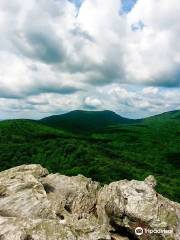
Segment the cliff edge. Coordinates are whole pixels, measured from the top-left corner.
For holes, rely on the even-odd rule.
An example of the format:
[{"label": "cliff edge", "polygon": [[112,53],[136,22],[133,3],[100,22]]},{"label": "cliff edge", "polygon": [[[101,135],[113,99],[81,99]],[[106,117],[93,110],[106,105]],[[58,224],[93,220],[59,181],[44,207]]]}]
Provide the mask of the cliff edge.
[{"label": "cliff edge", "polygon": [[123,180],[119,181],[103,186],[81,175],[70,177],[58,174],[49,174],[47,170],[39,165],[24,165],[0,172],[0,240],[127,240],[140,239],[144,240],[173,239],[177,240],[180,239],[180,204],[171,201],[158,194],[154,189],[156,181],[152,175],[142,181],[131,180],[133,181]]}]

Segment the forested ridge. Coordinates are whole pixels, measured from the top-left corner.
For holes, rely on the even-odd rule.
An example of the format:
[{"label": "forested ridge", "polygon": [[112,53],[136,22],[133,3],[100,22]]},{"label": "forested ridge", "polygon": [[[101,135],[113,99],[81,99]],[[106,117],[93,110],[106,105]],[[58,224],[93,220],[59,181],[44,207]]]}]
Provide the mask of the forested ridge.
[{"label": "forested ridge", "polygon": [[[119,118],[110,111],[106,111],[106,120],[104,120],[104,112],[102,115],[96,112],[86,113],[92,116],[88,119],[83,117],[86,112],[76,111],[75,117],[70,114],[63,116],[63,124],[58,115],[59,120],[54,121],[55,116],[53,116],[53,125],[50,121],[16,120],[8,120],[0,122],[0,171],[4,170],[17,165],[32,163],[39,163],[45,167],[51,172],[58,172],[68,175],[74,175],[81,174],[99,181],[103,184],[122,179],[135,179],[142,180],[146,177],[151,174],[157,178],[158,182],[157,190],[164,195],[175,201],[180,201],[179,190],[179,185],[180,167],[179,163],[180,157],[180,111],[175,111],[136,121],[130,120],[123,118]],[[66,118],[68,118],[67,124],[65,126]],[[79,128],[77,130],[77,124],[79,124]],[[68,123],[70,126],[68,130]]]}]

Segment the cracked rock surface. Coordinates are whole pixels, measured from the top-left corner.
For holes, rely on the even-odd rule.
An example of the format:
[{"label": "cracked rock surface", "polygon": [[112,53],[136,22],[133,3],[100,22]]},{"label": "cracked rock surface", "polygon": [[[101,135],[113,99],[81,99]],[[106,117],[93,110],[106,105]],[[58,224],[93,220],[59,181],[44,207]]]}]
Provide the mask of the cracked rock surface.
[{"label": "cracked rock surface", "polygon": [[[24,165],[0,172],[0,240],[129,240],[137,239],[148,240],[164,239],[171,240],[176,240],[180,239],[180,204],[171,201],[158,194],[154,189],[156,182],[153,176],[150,176],[143,181],[135,181],[121,180],[102,187],[99,183],[92,180],[81,175],[70,177],[58,174],[50,174],[42,166],[33,164],[34,165]],[[135,229],[140,226],[144,233],[140,235],[135,234]]]}]

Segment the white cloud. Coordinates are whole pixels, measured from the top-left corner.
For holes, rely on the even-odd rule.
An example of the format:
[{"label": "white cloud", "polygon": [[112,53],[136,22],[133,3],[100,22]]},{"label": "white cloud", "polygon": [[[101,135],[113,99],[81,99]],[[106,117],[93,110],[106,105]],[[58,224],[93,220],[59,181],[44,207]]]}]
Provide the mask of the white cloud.
[{"label": "white cloud", "polygon": [[147,87],[142,90],[142,91],[144,94],[151,95],[157,94],[159,90],[158,89],[157,87]]},{"label": "white cloud", "polygon": [[[113,108],[120,112],[142,111],[138,109],[146,109],[146,111],[159,111],[176,108],[178,104],[175,100],[178,96],[173,93],[177,90],[169,90],[169,97],[165,89],[160,91],[158,86],[170,87],[178,87],[180,83],[180,45],[179,41],[180,35],[180,9],[179,0],[138,0],[131,12],[122,14],[121,7],[121,1],[117,0],[106,1],[100,0],[84,0],[79,10],[72,2],[65,0],[33,0],[25,1],[15,0],[11,1],[1,0],[0,5],[0,92],[1,102],[6,101],[7,109],[0,105],[0,110],[11,112],[12,104],[16,104],[16,111],[20,105],[19,112],[26,109],[34,115],[33,109],[44,112],[63,111],[67,109],[79,108],[83,106],[94,108]],[[167,102],[163,104],[156,96],[162,95]],[[100,93],[100,89],[107,89],[106,94]],[[124,87],[128,83],[134,90]],[[157,100],[157,104],[153,101],[152,97]],[[139,84],[141,91],[136,89]]]},{"label": "white cloud", "polygon": [[92,109],[96,109],[102,106],[102,102],[97,98],[93,97],[86,97],[84,101],[84,107],[87,108]]},{"label": "white cloud", "polygon": [[138,0],[138,1],[133,10],[128,15],[127,20],[129,28],[131,27],[133,23],[136,23],[140,21],[143,23],[144,27],[141,31],[134,32],[130,30],[127,36],[127,42],[126,63],[128,67],[129,77],[130,78],[134,77],[137,81],[143,81],[148,83],[170,85],[179,85],[180,81],[177,74],[179,74],[178,70],[180,63],[179,59],[180,53],[180,45],[178,42],[180,35],[179,16],[180,6],[178,0],[173,0],[170,2],[167,0],[158,0],[160,1],[152,0],[145,1],[143,0]]}]

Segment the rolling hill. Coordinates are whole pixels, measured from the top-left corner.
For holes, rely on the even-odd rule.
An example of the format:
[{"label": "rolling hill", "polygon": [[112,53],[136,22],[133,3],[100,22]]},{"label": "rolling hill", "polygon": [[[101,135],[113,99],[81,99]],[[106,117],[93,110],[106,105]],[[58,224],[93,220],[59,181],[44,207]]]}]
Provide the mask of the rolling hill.
[{"label": "rolling hill", "polygon": [[68,131],[79,133],[85,133],[83,132],[91,133],[97,131],[101,131],[108,127],[108,126],[116,124],[133,123],[135,120],[124,118],[120,116],[114,112],[106,110],[104,111],[88,111],[76,110],[60,115],[56,115],[45,118],[41,120],[40,121],[40,122],[52,127],[63,129],[67,130]]},{"label": "rolling hill", "polygon": [[[135,179],[142,180],[146,177],[151,174],[157,178],[158,182],[157,190],[171,199],[178,201],[180,200],[179,178],[180,174],[180,111],[175,111],[161,114],[137,121],[123,118],[114,113],[109,111],[97,112],[90,112],[74,111],[69,113],[44,119],[42,121],[24,120],[8,120],[0,122],[0,171],[18,165],[32,163],[40,163],[50,171],[54,171],[69,175],[74,175],[81,174],[99,181],[103,183],[107,183],[121,179]],[[76,131],[76,127],[81,128]],[[59,121],[51,121],[54,119]]]},{"label": "rolling hill", "polygon": [[18,119],[16,120],[9,120],[1,121],[0,124],[0,143],[9,143],[11,142],[20,143],[32,141],[36,141],[39,139],[46,139],[54,137],[64,137],[68,136],[68,134],[61,130],[57,131],[57,130],[41,124],[37,121],[31,120],[22,119]]}]

